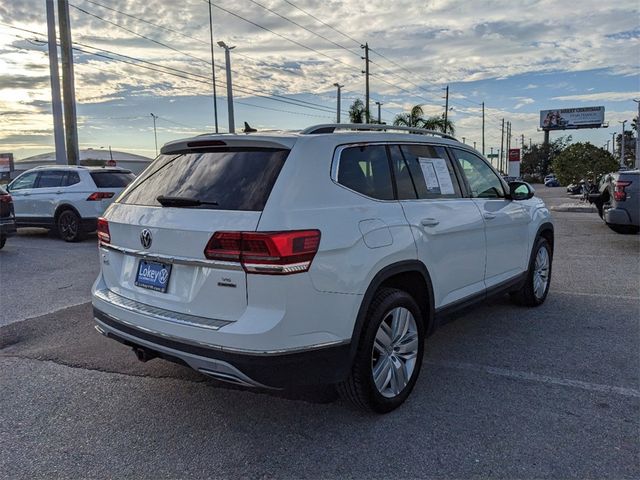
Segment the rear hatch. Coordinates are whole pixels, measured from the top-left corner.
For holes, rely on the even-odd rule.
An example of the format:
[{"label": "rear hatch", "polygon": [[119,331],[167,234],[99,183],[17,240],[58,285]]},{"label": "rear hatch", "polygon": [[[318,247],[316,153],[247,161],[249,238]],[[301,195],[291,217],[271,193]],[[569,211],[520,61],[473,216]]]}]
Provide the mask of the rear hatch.
[{"label": "rear hatch", "polygon": [[102,262],[103,277],[108,288],[115,293],[138,302],[186,314],[231,321],[240,317],[247,306],[246,274],[239,263],[207,260],[203,252],[213,234],[219,231],[255,231],[267,199],[289,152],[285,147],[275,148],[238,146],[201,149],[197,151],[187,150],[162,155],[134,182],[128,187],[106,213],[109,233],[108,263]]},{"label": "rear hatch", "polygon": [[5,220],[11,218],[13,218],[14,214],[14,210],[13,206],[12,197],[0,186],[0,219]]},{"label": "rear hatch", "polygon": [[135,179],[135,175],[126,170],[119,170],[101,169],[92,171],[91,170],[90,175],[97,188],[89,198],[92,201],[100,201],[103,206],[103,210],[120,195],[121,192]]}]

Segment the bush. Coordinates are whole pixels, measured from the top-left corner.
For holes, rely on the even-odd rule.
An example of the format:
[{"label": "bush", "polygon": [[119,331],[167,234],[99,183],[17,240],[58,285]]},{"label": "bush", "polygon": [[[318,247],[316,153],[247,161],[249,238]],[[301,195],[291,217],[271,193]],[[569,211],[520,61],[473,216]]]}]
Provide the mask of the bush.
[{"label": "bush", "polygon": [[553,161],[553,170],[560,183],[564,185],[578,182],[582,179],[589,179],[594,183],[603,175],[610,172],[618,170],[618,163],[612,154],[605,149],[597,147],[587,141],[586,143],[576,143],[571,145],[562,151]]}]

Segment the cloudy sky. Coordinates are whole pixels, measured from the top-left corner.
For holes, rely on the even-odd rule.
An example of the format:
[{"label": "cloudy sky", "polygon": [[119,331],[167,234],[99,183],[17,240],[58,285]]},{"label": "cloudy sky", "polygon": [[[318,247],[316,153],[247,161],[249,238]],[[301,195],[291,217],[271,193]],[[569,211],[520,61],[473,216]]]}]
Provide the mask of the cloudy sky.
[{"label": "cloudy sky", "polygon": [[[543,134],[537,131],[540,109],[605,105],[609,129],[573,131],[574,138],[604,145],[621,121],[634,118],[637,106],[632,99],[640,97],[640,30],[637,0],[563,2],[556,0],[392,1],[318,0],[214,0],[214,37],[236,47],[231,53],[237,125],[245,121],[258,128],[298,129],[335,120],[335,81],[343,85],[343,109],[364,93],[360,42],[370,44],[372,112],[376,113],[374,101],[382,102],[382,120],[386,121],[415,104],[423,104],[427,114],[442,114],[444,87],[450,85],[450,118],[456,123],[457,136],[481,143],[481,101],[486,105],[486,153],[500,145],[500,119],[512,121],[514,135],[540,142]],[[214,129],[207,0],[70,0],[70,8],[74,53],[80,148],[108,147],[154,157],[155,151],[151,112],[158,116],[158,143]],[[0,151],[13,152],[17,159],[52,150],[53,142],[46,32],[45,0],[10,0],[0,3]],[[223,50],[215,46],[220,128],[227,129]]]}]

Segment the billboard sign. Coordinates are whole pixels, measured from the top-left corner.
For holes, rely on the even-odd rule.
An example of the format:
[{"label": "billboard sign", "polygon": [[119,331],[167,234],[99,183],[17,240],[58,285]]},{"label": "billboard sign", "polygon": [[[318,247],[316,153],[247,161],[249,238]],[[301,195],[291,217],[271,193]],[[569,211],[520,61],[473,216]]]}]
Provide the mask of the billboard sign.
[{"label": "billboard sign", "polygon": [[540,127],[544,130],[558,130],[588,128],[600,128],[604,122],[604,114],[605,110],[604,106],[575,108],[551,110],[542,110],[540,113]]},{"label": "billboard sign", "polygon": [[14,162],[12,153],[0,153],[0,178],[6,179],[10,178],[10,174],[14,169]]},{"label": "billboard sign", "polygon": [[520,160],[520,149],[509,149],[508,158],[510,163],[511,162],[519,162]]}]

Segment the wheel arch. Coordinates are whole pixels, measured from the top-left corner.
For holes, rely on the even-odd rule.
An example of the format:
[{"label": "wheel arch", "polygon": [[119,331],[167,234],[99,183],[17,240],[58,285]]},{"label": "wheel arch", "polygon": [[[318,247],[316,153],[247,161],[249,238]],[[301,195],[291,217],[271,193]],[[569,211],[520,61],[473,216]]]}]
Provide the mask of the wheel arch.
[{"label": "wheel arch", "polygon": [[70,204],[66,203],[59,204],[56,208],[54,215],[54,223],[57,228],[57,224],[58,218],[63,211],[69,210],[73,211],[79,218],[83,218],[82,217],[76,208]]},{"label": "wheel arch", "polygon": [[420,307],[424,322],[427,335],[431,334],[435,329],[435,310],[433,288],[431,277],[425,265],[417,260],[406,260],[389,265],[381,269],[372,279],[364,295],[359,308],[352,336],[351,347],[351,360],[355,357],[364,326],[366,322],[366,316],[374,296],[379,289],[385,287],[396,288],[406,291],[411,294]]},{"label": "wheel arch", "polygon": [[534,245],[538,238],[542,237],[546,239],[549,243],[551,248],[551,253],[553,256],[554,244],[554,225],[550,222],[545,222],[539,226],[535,236]]}]

